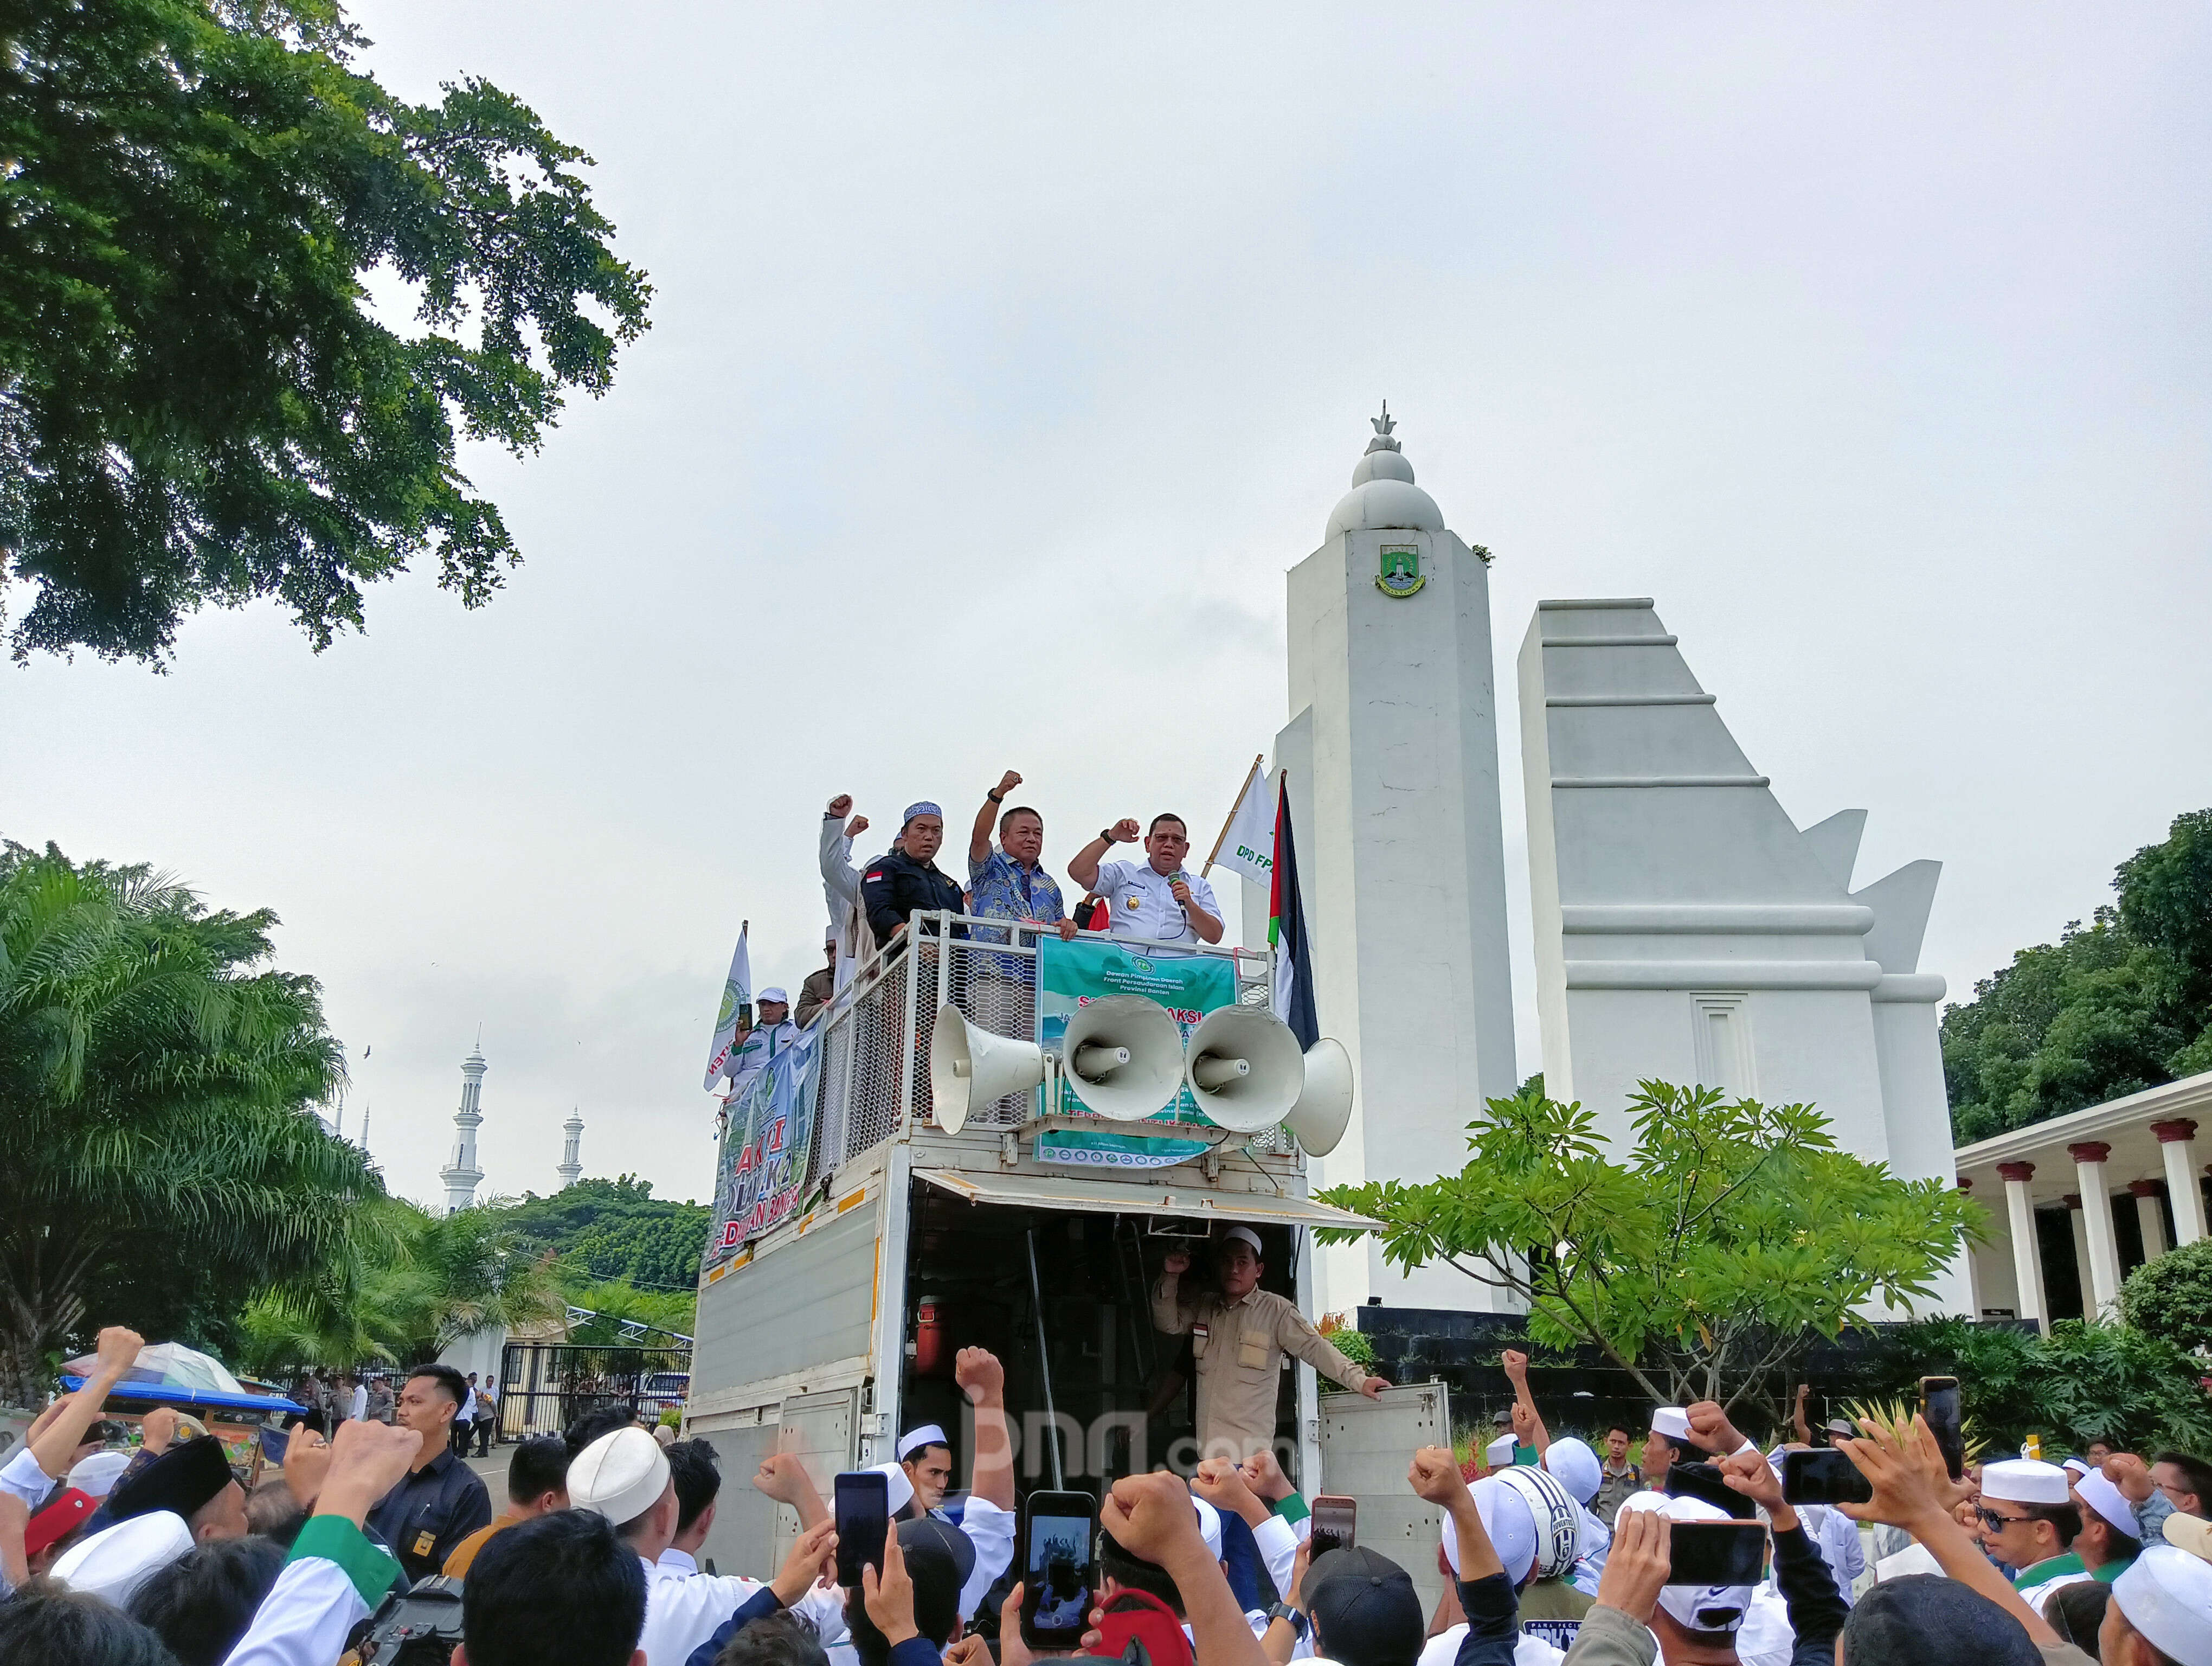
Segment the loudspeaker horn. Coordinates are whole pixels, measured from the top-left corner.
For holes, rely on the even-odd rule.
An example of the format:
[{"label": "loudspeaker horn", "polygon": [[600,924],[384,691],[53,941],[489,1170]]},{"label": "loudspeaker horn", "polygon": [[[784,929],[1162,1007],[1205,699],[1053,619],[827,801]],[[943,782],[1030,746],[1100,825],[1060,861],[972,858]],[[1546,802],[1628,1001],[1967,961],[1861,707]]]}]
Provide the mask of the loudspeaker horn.
[{"label": "loudspeaker horn", "polygon": [[1354,1104],[1353,1073],[1346,1049],[1335,1039],[1322,1037],[1304,1055],[1304,1090],[1285,1120],[1304,1150],[1315,1157],[1328,1154],[1342,1141]]},{"label": "loudspeaker horn", "polygon": [[1044,1055],[1036,1044],[1000,1036],[969,1023],[953,1003],[940,1006],[932,1029],[929,1066],[933,1119],[945,1132],[958,1134],[974,1106],[989,1104],[1006,1095],[1040,1085],[1044,1074]]},{"label": "loudspeaker horn", "polygon": [[1206,1016],[1190,1035],[1187,1052],[1187,1079],[1198,1109],[1216,1124],[1236,1132],[1255,1133],[1280,1122],[1297,1102],[1304,1082],[1304,1062],[1292,1031],[1271,1012],[1259,1007],[1236,1006],[1218,1009]]},{"label": "loudspeaker horn", "polygon": [[1175,1100],[1182,1074],[1182,1040],[1179,1025],[1164,1007],[1139,995],[1115,995],[1088,1002],[1069,1020],[1062,1042],[1061,1077],[1087,1109],[1113,1120],[1135,1122],[1157,1114]]}]

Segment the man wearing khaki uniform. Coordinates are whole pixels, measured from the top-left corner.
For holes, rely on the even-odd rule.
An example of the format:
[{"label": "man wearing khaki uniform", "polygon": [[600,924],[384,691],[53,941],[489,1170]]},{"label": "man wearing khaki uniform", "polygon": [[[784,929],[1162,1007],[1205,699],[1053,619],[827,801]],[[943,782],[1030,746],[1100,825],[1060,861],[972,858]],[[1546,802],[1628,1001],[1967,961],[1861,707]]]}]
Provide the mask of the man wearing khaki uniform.
[{"label": "man wearing khaki uniform", "polygon": [[[1189,1252],[1177,1249],[1168,1256],[1152,1300],[1155,1327],[1168,1335],[1190,1334],[1196,1375],[1196,1432],[1201,1456],[1225,1456],[1239,1463],[1273,1445],[1279,1378],[1285,1354],[1295,1356],[1342,1386],[1374,1396],[1389,1384],[1348,1359],[1285,1298],[1257,1288],[1263,1268],[1260,1237],[1249,1226],[1232,1226],[1214,1243],[1220,1292],[1183,1289],[1182,1281],[1190,1265]],[[1232,1590],[1246,1609],[1259,1606],[1257,1549],[1243,1519],[1223,1513],[1223,1556]]]},{"label": "man wearing khaki uniform", "polygon": [[1237,1225],[1216,1241],[1220,1291],[1185,1290],[1181,1280],[1191,1264],[1187,1250],[1170,1251],[1152,1297],[1155,1329],[1170,1335],[1191,1334],[1197,1377],[1196,1430],[1201,1456],[1225,1456],[1239,1462],[1273,1444],[1279,1373],[1287,1353],[1342,1386],[1375,1397],[1389,1383],[1369,1375],[1323,1338],[1291,1301],[1257,1287],[1263,1269],[1259,1237],[1251,1228]]}]

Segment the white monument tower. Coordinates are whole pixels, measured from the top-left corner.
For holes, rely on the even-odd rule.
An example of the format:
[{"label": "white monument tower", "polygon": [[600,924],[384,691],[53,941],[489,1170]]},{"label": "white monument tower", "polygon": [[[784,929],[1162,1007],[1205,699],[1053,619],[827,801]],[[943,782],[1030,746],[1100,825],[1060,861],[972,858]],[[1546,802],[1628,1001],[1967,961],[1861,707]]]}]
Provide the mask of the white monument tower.
[{"label": "white monument tower", "polygon": [[581,1172],[580,1152],[580,1137],[584,1126],[579,1110],[572,1109],[572,1116],[564,1124],[565,1140],[562,1161],[556,1170],[563,1189],[574,1185]]},{"label": "white monument tower", "polygon": [[[1840,1146],[1913,1180],[1953,1176],[1952,1140],[1936,1022],[1945,980],[1917,966],[1941,865],[1917,860],[1856,891],[1851,886],[1865,811],[1847,809],[1800,830],[1737,744],[1647,598],[1553,600],[1540,603],[1520,654],[1519,673],[1538,998],[1547,1092],[1554,1100],[1582,1102],[1615,1139],[1628,1134],[1625,1107],[1642,1078],[1700,1084],[1771,1104],[1812,1103],[1830,1119]],[[1931,1310],[1972,1312],[1962,1256]]]},{"label": "white monument tower", "polygon": [[[1403,455],[1386,406],[1319,548],[1288,574],[1289,724],[1277,737],[1277,764],[1286,769],[1304,905],[1314,943],[1313,986],[1321,1029],[1349,1049],[1358,1084],[1358,1109],[1342,1145],[1316,1164],[1316,1185],[1392,1179],[1427,1182],[1464,1160],[1466,1126],[1516,1086],[1486,560],[1453,533]],[[1370,1241],[1319,1251],[1317,1297],[1324,1311],[1364,1304],[1371,1294],[1395,1306],[1480,1310],[1495,1304],[1489,1288],[1441,1264],[1406,1276]],[[1246,919],[1265,922],[1267,908],[1248,893]]]},{"label": "white monument tower", "polygon": [[452,1161],[440,1174],[447,1189],[447,1208],[449,1213],[468,1207],[474,1202],[476,1189],[484,1177],[477,1165],[476,1132],[483,1119],[479,1108],[481,1084],[488,1065],[479,1049],[473,1049],[462,1064],[464,1080],[460,1104],[455,1116],[456,1139]]}]

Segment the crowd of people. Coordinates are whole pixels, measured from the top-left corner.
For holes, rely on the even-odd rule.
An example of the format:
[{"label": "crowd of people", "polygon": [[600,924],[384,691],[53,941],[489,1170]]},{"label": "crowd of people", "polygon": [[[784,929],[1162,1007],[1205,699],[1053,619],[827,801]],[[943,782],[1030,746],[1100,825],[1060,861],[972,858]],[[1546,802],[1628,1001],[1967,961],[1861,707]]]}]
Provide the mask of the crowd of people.
[{"label": "crowd of people", "polygon": [[[1191,842],[1184,819],[1173,813],[1157,814],[1147,826],[1127,818],[1103,828],[1066,860],[1066,876],[1081,897],[1069,910],[1060,883],[1043,865],[1044,825],[1041,813],[1029,805],[1006,803],[1024,778],[1010,769],[984,794],[971,822],[964,885],[936,865],[947,832],[944,810],[933,801],[907,806],[897,833],[883,853],[856,864],[854,842],[871,824],[845,793],[829,801],[823,820],[818,856],[830,921],[823,941],[825,964],[803,981],[796,1005],[782,986],[760,989],[752,1020],[741,1028],[727,1062],[728,1103],[735,1103],[760,1070],[833,1006],[836,994],[880,949],[897,952],[913,911],[945,911],[1054,932],[1065,940],[1081,929],[1152,942],[1220,942],[1224,930],[1222,908],[1206,879],[1185,869]],[[1010,1022],[1033,971],[1026,960],[1001,955],[979,969],[981,987],[969,991],[971,1016]],[[1115,846],[1139,844],[1144,860],[1113,858]],[[1003,942],[1006,931],[980,925],[961,929]],[[994,1011],[994,995],[1008,1009]]]},{"label": "crowd of people", "polygon": [[[1470,1459],[1434,1446],[1409,1454],[1406,1491],[1436,1512],[1438,1601],[1425,1605],[1408,1568],[1369,1542],[1317,1542],[1312,1511],[1265,1444],[1201,1461],[1188,1479],[1162,1471],[1116,1480],[1100,1502],[1091,1584],[1074,1583],[1071,1546],[1060,1544],[1038,1605],[1085,1626],[1076,1655],[1170,1666],[1286,1666],[1305,1658],[1357,1666],[1920,1666],[1920,1663],[2212,1666],[2212,1467],[2187,1454],[2090,1453],[2060,1464],[2005,1457],[1956,1477],[1927,1423],[1834,1422],[1819,1432],[1867,1482],[1864,1505],[1794,1505],[1784,1495],[1788,1443],[1762,1451],[1715,1402],[1656,1408],[1644,1431],[1553,1438],[1529,1389],[1526,1358],[1509,1352],[1510,1427]],[[1013,1451],[1000,1362],[981,1347],[959,1350],[954,1376],[973,1413],[970,1488],[956,1497],[951,1440],[934,1424],[907,1431],[882,1472],[891,1521],[882,1544],[841,1560],[834,1516],[798,1457],[771,1453],[750,1484],[796,1517],[797,1534],[780,1567],[729,1576],[702,1566],[723,1483],[714,1447],[609,1408],[513,1448],[500,1513],[451,1444],[469,1386],[450,1366],[418,1366],[404,1378],[392,1421],[348,1416],[330,1438],[296,1430],[280,1477],[246,1494],[211,1436],[163,1442],[130,1459],[106,1448],[100,1408],[141,1346],[131,1332],[100,1332],[92,1377],[45,1412],[0,1476],[0,1662],[17,1666],[336,1666],[342,1661],[447,1659],[479,1666],[1021,1666],[1047,1655],[1024,1643]],[[1737,1523],[1759,1553],[1735,1584],[1674,1570],[1674,1551],[1705,1523]],[[1260,1594],[1231,1567],[1231,1524],[1253,1547]]]}]

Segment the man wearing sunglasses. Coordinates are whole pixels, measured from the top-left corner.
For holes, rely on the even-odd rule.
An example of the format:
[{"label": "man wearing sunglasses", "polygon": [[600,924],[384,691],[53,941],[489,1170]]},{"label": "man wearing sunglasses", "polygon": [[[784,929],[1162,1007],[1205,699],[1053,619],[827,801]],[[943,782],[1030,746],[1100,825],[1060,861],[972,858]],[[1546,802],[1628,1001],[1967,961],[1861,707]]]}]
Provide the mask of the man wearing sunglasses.
[{"label": "man wearing sunglasses", "polygon": [[2032,1460],[2008,1460],[1984,1466],[1978,1518],[1982,1544],[1991,1559],[2016,1571],[2014,1584],[2039,1611],[2043,1589],[2087,1578],[2087,1568],[2071,1547],[2081,1529],[2081,1516],[2072,1499],[2067,1472],[2058,1466]]}]

